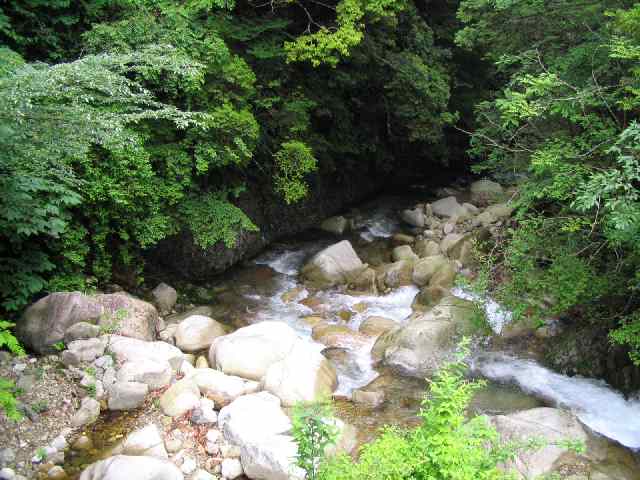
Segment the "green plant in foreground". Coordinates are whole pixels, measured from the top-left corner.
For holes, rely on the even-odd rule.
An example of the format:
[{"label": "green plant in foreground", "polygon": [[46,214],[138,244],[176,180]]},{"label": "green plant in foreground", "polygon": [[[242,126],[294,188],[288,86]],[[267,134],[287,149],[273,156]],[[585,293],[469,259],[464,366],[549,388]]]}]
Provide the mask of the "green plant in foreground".
[{"label": "green plant in foreground", "polygon": [[300,403],[294,406],[292,422],[292,433],[298,445],[298,454],[297,463],[307,474],[307,480],[317,480],[319,469],[327,447],[335,443],[339,432],[333,420],[333,414],[329,400],[309,403]]},{"label": "green plant in foreground", "polygon": [[47,400],[40,400],[31,404],[31,407],[34,412],[38,413],[42,413],[48,410],[49,409],[49,405]]},{"label": "green plant in foreground", "polygon": [[52,345],[56,350],[61,352],[61,351],[65,350],[66,346],[64,342],[62,341],[58,341],[60,342],[57,342]]},{"label": "green plant in foreground", "polygon": [[2,410],[9,419],[17,421],[22,419],[22,414],[18,411],[17,404],[16,395],[14,391],[14,382],[10,380],[0,377],[0,410]]},{"label": "green plant in foreground", "polygon": [[96,384],[94,383],[90,383],[92,384],[89,384],[84,387],[87,393],[91,398],[95,398],[96,396]]}]

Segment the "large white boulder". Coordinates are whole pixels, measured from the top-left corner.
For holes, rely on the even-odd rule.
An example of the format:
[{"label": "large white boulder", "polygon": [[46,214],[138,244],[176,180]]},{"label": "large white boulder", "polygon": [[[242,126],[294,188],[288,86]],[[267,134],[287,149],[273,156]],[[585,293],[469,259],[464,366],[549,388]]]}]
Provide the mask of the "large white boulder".
[{"label": "large white boulder", "polygon": [[365,267],[348,240],[344,240],[326,248],[318,253],[303,267],[301,272],[304,277],[314,283],[320,286],[331,286],[348,283],[354,280]]},{"label": "large white boulder", "polygon": [[179,323],[175,333],[175,340],[176,346],[185,352],[195,352],[209,348],[216,338],[225,335],[225,330],[223,326],[215,320],[209,317],[201,315],[192,315],[183,320]]},{"label": "large white boulder", "polygon": [[110,335],[108,338],[107,350],[113,353],[119,362],[136,361],[145,359],[161,363],[166,361],[171,365],[173,369],[177,369],[182,362],[184,355],[178,348],[165,342],[160,341],[152,342],[148,342],[116,335]]},{"label": "large white boulder", "polygon": [[280,398],[284,406],[292,406],[299,402],[309,402],[329,397],[337,387],[337,374],[331,363],[313,345],[300,340],[289,355],[282,360],[271,365],[267,371],[263,381],[264,389],[272,393]]},{"label": "large white boulder", "polygon": [[185,480],[182,472],[170,461],[149,456],[137,456],[117,455],[97,462],[91,465],[86,469],[82,473],[79,480],[121,480],[125,479],[146,480]]},{"label": "large white boulder", "polygon": [[229,375],[233,375],[252,380],[260,381],[264,376],[271,365],[284,359],[292,350],[299,337],[292,328],[283,322],[265,321],[241,328],[231,334],[216,338],[210,348],[209,353],[209,364]]},{"label": "large white boulder", "polygon": [[266,391],[240,397],[220,411],[218,418],[218,423],[226,441],[241,447],[241,461],[246,476],[252,479],[261,480],[281,480],[300,479],[304,478],[304,471],[296,466],[297,446],[292,437],[288,434],[291,429],[291,422],[280,406],[280,400]]}]

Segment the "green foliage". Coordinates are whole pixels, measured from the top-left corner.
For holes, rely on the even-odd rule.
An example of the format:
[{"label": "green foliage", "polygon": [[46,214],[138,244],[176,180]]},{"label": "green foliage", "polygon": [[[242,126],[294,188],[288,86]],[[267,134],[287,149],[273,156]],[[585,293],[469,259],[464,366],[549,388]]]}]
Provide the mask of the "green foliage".
[{"label": "green foliage", "polygon": [[612,342],[616,344],[628,346],[629,350],[629,355],[632,361],[636,366],[640,366],[640,312],[635,312],[627,317],[622,319],[620,327],[610,332],[610,338]]},{"label": "green foliage", "polygon": [[298,446],[297,464],[307,473],[306,478],[310,480],[317,480],[320,466],[327,448],[335,443],[339,432],[336,426],[332,421],[333,415],[329,400],[310,403],[299,403],[294,406],[292,417],[292,434]]},{"label": "green foliage", "polygon": [[17,421],[22,419],[22,415],[19,411],[14,388],[14,382],[4,378],[0,377],[0,408],[10,420]]},{"label": "green foliage", "polygon": [[289,141],[282,144],[280,149],[274,156],[277,172],[274,177],[276,190],[281,193],[287,203],[292,203],[298,201],[306,196],[308,189],[307,185],[304,181],[304,176],[308,173],[317,170],[317,161],[313,154],[312,150],[305,143],[298,141]]},{"label": "green foliage", "polygon": [[24,350],[17,339],[10,330],[16,324],[2,320],[0,320],[0,348],[6,348],[10,352],[15,355],[21,356],[25,354]]}]

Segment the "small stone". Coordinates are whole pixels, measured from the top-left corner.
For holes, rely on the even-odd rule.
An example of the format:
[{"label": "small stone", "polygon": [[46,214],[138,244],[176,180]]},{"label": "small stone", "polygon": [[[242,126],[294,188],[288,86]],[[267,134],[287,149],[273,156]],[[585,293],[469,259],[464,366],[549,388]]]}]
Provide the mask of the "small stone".
[{"label": "small stone", "polygon": [[112,356],[108,355],[104,355],[99,357],[94,361],[94,365],[99,368],[101,368],[105,370],[111,367],[113,367],[114,364]]},{"label": "small stone", "polygon": [[209,364],[207,359],[205,356],[201,355],[197,357],[195,364],[195,368],[209,368]]},{"label": "small stone", "polygon": [[5,466],[9,464],[11,464],[15,461],[16,455],[14,450],[10,448],[5,448],[1,450],[0,451],[0,466]]},{"label": "small stone", "polygon": [[60,451],[56,451],[56,452],[52,454],[49,458],[50,462],[56,465],[60,465],[64,464],[65,456],[64,452]]},{"label": "small stone", "polygon": [[81,435],[72,445],[72,448],[75,450],[83,451],[91,449],[93,447],[93,443],[89,437],[85,435]]},{"label": "small stone", "polygon": [[217,456],[220,452],[220,446],[216,444],[211,442],[207,442],[205,447],[208,454],[213,456]]},{"label": "small stone", "polygon": [[219,430],[211,429],[207,431],[206,437],[207,441],[213,443],[217,443],[219,440],[221,436],[221,432]]},{"label": "small stone", "polygon": [[361,404],[368,406],[372,408],[377,408],[383,404],[385,399],[384,392],[378,391],[374,391],[354,390],[352,394],[352,399],[354,403]]},{"label": "small stone", "polygon": [[66,473],[62,467],[56,465],[47,472],[48,478],[52,480],[59,480],[66,479],[67,477]]},{"label": "small stone", "polygon": [[220,447],[220,449],[221,455],[225,458],[240,458],[240,447],[233,445],[224,445]]},{"label": "small stone", "polygon": [[200,402],[200,406],[194,409],[191,416],[191,421],[196,424],[213,424],[217,423],[217,414],[214,410],[214,402],[207,398],[202,398]]},{"label": "small stone", "polygon": [[240,460],[228,458],[222,461],[221,468],[221,472],[223,477],[229,480],[233,480],[243,475],[243,468]]},{"label": "small stone", "polygon": [[167,452],[172,453],[178,452],[182,447],[183,443],[182,439],[178,438],[177,436],[173,436],[165,439],[165,447],[167,451]]},{"label": "small stone", "polygon": [[51,442],[51,446],[52,446],[58,450],[64,450],[68,447],[68,443],[64,435],[59,435]]},{"label": "small stone", "polygon": [[111,367],[107,367],[105,370],[102,378],[103,386],[107,388],[114,384],[115,383],[117,378],[117,374],[115,368]]},{"label": "small stone", "polygon": [[455,225],[452,223],[446,223],[443,228],[443,231],[445,235],[452,234],[455,229]]},{"label": "small stone", "polygon": [[15,480],[16,476],[16,475],[13,469],[9,468],[2,468],[0,471],[0,480]]},{"label": "small stone", "polygon": [[197,463],[195,459],[191,457],[187,456],[183,456],[183,462],[181,467],[181,471],[186,474],[188,475],[194,472],[197,468]]},{"label": "small stone", "polygon": [[216,480],[216,477],[205,470],[201,469],[198,469],[194,474],[191,479],[192,480]]},{"label": "small stone", "polygon": [[77,322],[69,327],[65,332],[64,337],[64,341],[68,344],[76,340],[88,339],[98,337],[100,334],[100,327],[96,325],[86,322]]},{"label": "small stone", "polygon": [[199,407],[200,401],[200,391],[196,383],[192,380],[188,378],[184,378],[171,386],[160,398],[160,406],[164,414],[173,417],[179,416],[194,408]]}]

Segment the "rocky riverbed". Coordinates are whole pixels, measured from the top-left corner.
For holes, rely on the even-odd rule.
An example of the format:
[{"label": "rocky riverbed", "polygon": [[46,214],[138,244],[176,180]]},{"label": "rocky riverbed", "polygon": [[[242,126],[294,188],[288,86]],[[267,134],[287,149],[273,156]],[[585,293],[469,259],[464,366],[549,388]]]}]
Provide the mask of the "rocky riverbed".
[{"label": "rocky riverbed", "polygon": [[562,326],[551,322],[539,329],[510,323],[510,315],[489,299],[478,298],[457,286],[457,279],[474,276],[474,245],[499,235],[511,212],[510,193],[494,182],[478,181],[465,188],[443,189],[436,197],[410,202],[406,199],[383,199],[338,217],[327,218],[311,236],[275,246],[213,284],[198,286],[202,305],[189,304],[177,290],[162,282],[142,300],[119,291],[90,295],[77,292],[53,293],[30,306],[20,324],[20,338],[36,355],[19,359],[1,358],[0,375],[15,379],[23,393],[20,398],[28,418],[17,424],[1,418],[0,479],[33,478],[104,480],[136,478],[142,470],[152,480],[235,478],[280,480],[304,477],[295,464],[296,446],[291,436],[290,407],[298,402],[333,396],[340,435],[337,450],[356,455],[358,445],[372,439],[383,424],[413,426],[427,379],[451,357],[462,335],[475,338],[471,372],[490,381],[471,403],[470,415],[486,414],[506,440],[542,437],[554,441],[570,438],[583,441],[587,448],[584,454],[572,454],[553,446],[520,457],[513,467],[525,478],[554,473],[569,479],[639,479],[640,469],[634,450],[640,449],[640,403],[629,400],[599,380],[561,376],[540,365],[540,344],[553,338]]}]

